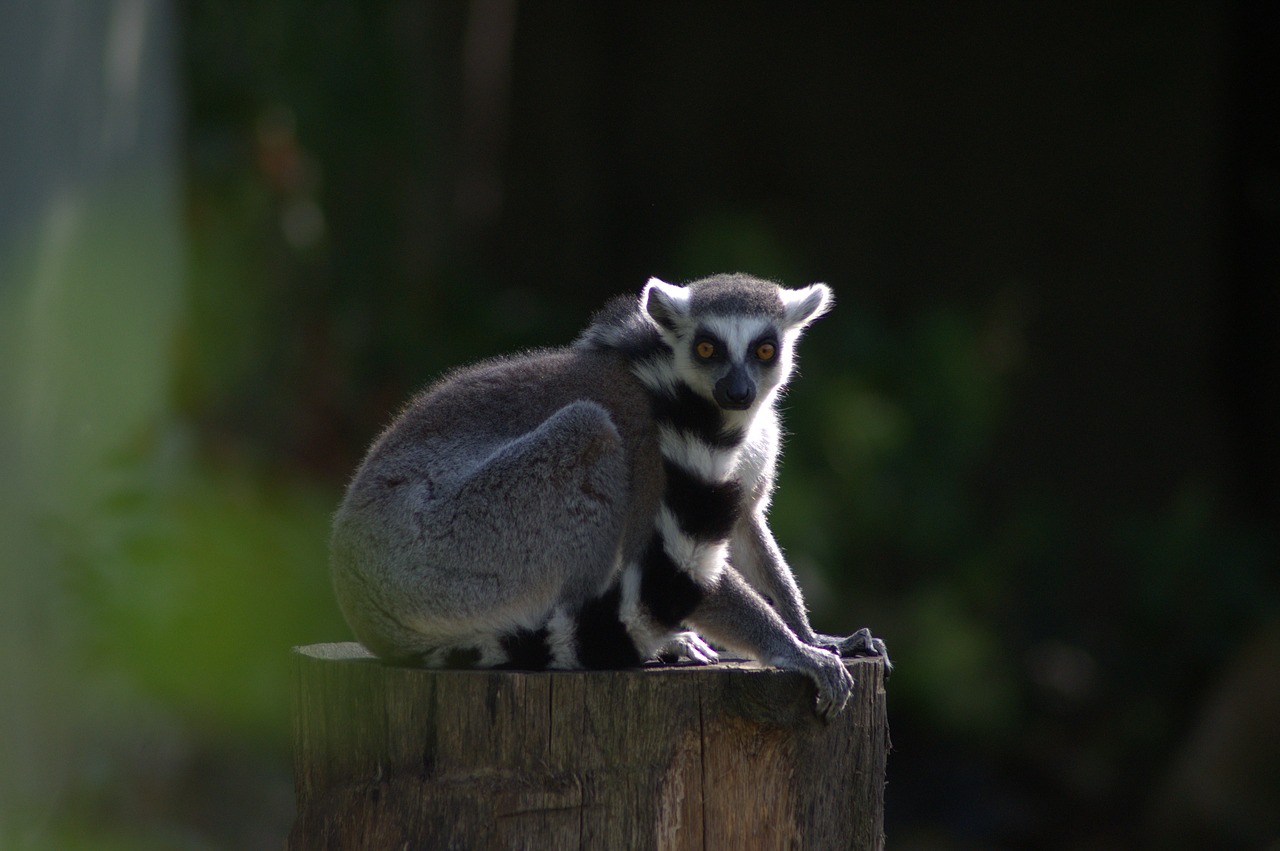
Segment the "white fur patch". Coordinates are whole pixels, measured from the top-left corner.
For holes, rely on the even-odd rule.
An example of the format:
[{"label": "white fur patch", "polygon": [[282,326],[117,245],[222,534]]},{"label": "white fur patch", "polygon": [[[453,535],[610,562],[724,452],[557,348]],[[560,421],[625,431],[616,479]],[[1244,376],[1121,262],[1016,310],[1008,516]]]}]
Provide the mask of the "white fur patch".
[{"label": "white fur patch", "polygon": [[695,438],[680,432],[663,423],[659,428],[660,452],[665,459],[675,463],[709,481],[717,483],[727,481],[738,465],[740,450],[710,446]]},{"label": "white fur patch", "polygon": [[754,421],[743,444],[736,470],[743,491],[752,501],[756,510],[765,511],[773,484],[772,479],[780,450],[781,430],[775,410],[766,408]]},{"label": "white fur patch", "polygon": [[666,395],[674,395],[680,379],[676,371],[668,359],[663,358],[632,363],[632,372],[648,390]]},{"label": "white fur patch", "polygon": [[556,607],[546,622],[548,634],[547,643],[551,658],[548,668],[567,670],[577,669],[581,667],[575,651],[575,623],[562,607]]},{"label": "white fur patch", "polygon": [[706,586],[715,582],[722,570],[727,559],[728,545],[726,541],[716,541],[702,542],[694,540],[680,531],[679,524],[669,508],[664,505],[659,508],[656,525],[666,553],[678,567],[691,575],[698,584]]},{"label": "white fur patch", "polygon": [[673,511],[666,504],[660,504],[655,520],[655,528],[662,540],[664,549],[678,567],[687,571],[694,572],[694,564],[699,555],[697,543],[681,531],[679,522]]},{"label": "white fur patch", "polygon": [[705,587],[709,587],[717,582],[726,564],[729,550],[727,540],[713,543],[699,545],[699,557],[695,563],[695,580]]},{"label": "white fur patch", "polygon": [[652,658],[670,640],[671,632],[660,626],[649,617],[640,600],[641,567],[633,563],[625,570],[621,579],[619,616],[640,656],[645,659]]}]

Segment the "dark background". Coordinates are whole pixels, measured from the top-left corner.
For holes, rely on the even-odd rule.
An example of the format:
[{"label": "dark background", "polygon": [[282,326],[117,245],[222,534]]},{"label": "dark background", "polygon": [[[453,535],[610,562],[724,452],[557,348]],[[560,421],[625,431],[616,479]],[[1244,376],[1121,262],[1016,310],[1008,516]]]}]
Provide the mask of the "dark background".
[{"label": "dark background", "polygon": [[[12,678],[31,698],[12,712],[38,742],[63,742],[30,798],[8,808],[9,832],[34,847],[274,847],[290,823],[285,655],[290,644],[347,639],[324,570],[327,519],[365,446],[411,392],[450,366],[517,348],[567,343],[609,294],[637,291],[651,274],[673,282],[731,269],[835,289],[837,308],[808,333],[786,409],[789,443],[773,520],[823,630],[869,626],[891,646],[888,836],[891,848],[1266,848],[1280,840],[1280,586],[1277,561],[1280,411],[1280,132],[1277,122],[1280,15],[1266,3],[900,3],[280,2],[268,4],[124,0],[69,30],[58,12],[18,20],[34,90],[12,86],[1,108],[47,130],[9,159],[10,215],[2,220],[15,339],[65,339],[66,373],[29,354],[10,375],[13,481],[42,483],[43,501],[12,484],[5,500],[24,522],[9,572],[31,629],[10,628],[37,661]],[[94,132],[62,134],[37,120],[52,101],[69,117],[93,111],[66,43],[103,51],[100,125],[111,130],[114,79],[137,79],[137,143],[91,169]],[[145,372],[155,392],[124,409],[69,461],[63,438],[103,416],[93,392],[115,400]],[[97,220],[69,272],[49,272],[61,230]],[[136,28],[140,74],[113,60]],[[35,756],[15,745],[3,753],[15,778]],[[91,390],[57,378],[98,370]],[[86,199],[66,214],[66,184]]]}]

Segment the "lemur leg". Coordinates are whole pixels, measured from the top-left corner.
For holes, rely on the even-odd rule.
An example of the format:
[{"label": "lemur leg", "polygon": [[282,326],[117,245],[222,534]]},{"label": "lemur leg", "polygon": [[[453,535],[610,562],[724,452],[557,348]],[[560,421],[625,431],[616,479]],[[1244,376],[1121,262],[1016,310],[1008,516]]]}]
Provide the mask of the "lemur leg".
[{"label": "lemur leg", "polygon": [[842,710],[850,695],[854,683],[840,658],[827,650],[804,643],[793,633],[772,606],[751,587],[735,569],[726,566],[710,587],[705,587],[702,599],[688,618],[688,623],[712,641],[766,663],[807,674],[817,686],[817,711],[825,718]]},{"label": "lemur leg", "polygon": [[[344,609],[362,641],[382,655],[408,655],[444,642],[494,634],[510,628],[537,628],[557,604],[578,602],[599,594],[612,578],[626,508],[627,466],[619,435],[606,410],[593,402],[575,402],[563,407],[531,431],[505,443],[474,451],[455,467],[421,462],[381,477],[394,483],[395,495],[384,495],[336,521],[335,552],[361,567],[335,571],[335,584],[346,584]],[[437,456],[457,458],[452,449]]]}]

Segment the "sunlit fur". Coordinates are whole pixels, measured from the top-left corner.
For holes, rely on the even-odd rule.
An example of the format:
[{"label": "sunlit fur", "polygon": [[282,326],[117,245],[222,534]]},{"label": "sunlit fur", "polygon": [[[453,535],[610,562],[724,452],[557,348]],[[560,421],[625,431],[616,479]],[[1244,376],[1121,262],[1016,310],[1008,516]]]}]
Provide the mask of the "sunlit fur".
[{"label": "sunlit fur", "polygon": [[[610,301],[572,346],[498,359],[457,371],[421,393],[373,444],[334,518],[331,565],[338,602],[358,638],[378,655],[406,663],[563,669],[623,667],[670,652],[704,663],[716,655],[704,638],[758,660],[805,673],[817,685],[820,712],[837,712],[848,697],[852,680],[832,651],[884,654],[883,645],[863,630],[847,639],[818,637],[807,622],[802,595],[765,521],[782,439],[775,401],[793,372],[795,346],[803,329],[831,306],[830,291],[821,283],[793,290],[748,275],[720,275],[679,286],[651,278],[639,295]],[[710,359],[696,357],[693,346],[701,334],[715,339],[718,349]],[[777,348],[772,359],[756,357],[761,340]]]}]

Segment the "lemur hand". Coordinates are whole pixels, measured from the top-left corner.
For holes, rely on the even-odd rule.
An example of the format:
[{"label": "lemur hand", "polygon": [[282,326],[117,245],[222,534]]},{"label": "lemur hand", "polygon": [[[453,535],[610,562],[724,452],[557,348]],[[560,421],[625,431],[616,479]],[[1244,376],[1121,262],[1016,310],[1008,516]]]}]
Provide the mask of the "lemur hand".
[{"label": "lemur hand", "polygon": [[672,637],[670,641],[659,650],[657,655],[663,662],[670,663],[684,661],[705,665],[714,664],[719,661],[718,653],[700,637],[696,632],[687,631],[678,633]]},{"label": "lemur hand", "polygon": [[854,683],[842,660],[836,654],[820,648],[807,645],[798,645],[796,657],[773,659],[772,663],[783,669],[798,671],[810,677],[817,687],[816,711],[821,718],[828,720],[843,710],[852,692]]}]

